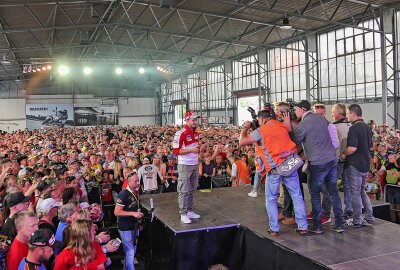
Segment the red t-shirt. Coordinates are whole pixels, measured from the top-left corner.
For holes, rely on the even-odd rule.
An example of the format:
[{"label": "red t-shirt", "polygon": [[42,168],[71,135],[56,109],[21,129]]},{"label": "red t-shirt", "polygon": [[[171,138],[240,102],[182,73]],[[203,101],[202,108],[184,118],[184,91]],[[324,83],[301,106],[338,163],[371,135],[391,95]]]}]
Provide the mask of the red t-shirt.
[{"label": "red t-shirt", "polygon": [[105,263],[107,259],[100,245],[97,241],[93,241],[93,247],[95,251],[95,259],[84,266],[82,265],[76,265],[75,260],[75,256],[71,248],[64,249],[56,258],[54,269],[61,270],[97,270],[97,266]]},{"label": "red t-shirt", "polygon": [[122,190],[124,190],[128,185],[128,180],[123,180]]},{"label": "red t-shirt", "polygon": [[17,270],[20,264],[24,257],[26,257],[28,254],[29,249],[27,244],[22,243],[16,239],[15,238],[6,257],[6,261],[7,269],[10,270]]}]

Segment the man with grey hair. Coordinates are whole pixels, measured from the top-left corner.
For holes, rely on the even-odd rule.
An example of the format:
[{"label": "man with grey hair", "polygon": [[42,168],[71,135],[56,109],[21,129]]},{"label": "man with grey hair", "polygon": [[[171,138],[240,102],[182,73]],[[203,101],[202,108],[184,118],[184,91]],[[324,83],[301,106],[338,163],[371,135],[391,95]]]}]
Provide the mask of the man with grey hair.
[{"label": "man with grey hair", "polygon": [[[60,222],[59,223],[56,232],[55,236],[55,240],[59,243],[63,242],[62,241],[62,237],[64,229],[75,220],[78,218],[78,213],[79,207],[71,203],[67,203],[69,204],[62,205],[58,210],[58,218]],[[57,255],[59,251],[60,250],[55,249],[55,255]]]},{"label": "man with grey hair", "polygon": [[15,225],[17,230],[17,235],[12,244],[6,258],[6,264],[8,270],[17,270],[19,265],[23,258],[27,256],[29,250],[28,245],[30,237],[34,232],[38,230],[38,219],[35,213],[27,211],[23,211],[16,215],[15,221]]}]

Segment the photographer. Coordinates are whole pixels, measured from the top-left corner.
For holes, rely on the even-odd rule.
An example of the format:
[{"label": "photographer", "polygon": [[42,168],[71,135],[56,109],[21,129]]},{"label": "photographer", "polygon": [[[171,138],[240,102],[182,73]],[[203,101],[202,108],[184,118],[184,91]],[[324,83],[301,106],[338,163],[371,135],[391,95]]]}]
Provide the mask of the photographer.
[{"label": "photographer", "polygon": [[239,142],[240,146],[256,143],[257,154],[261,159],[264,170],[259,172],[262,175],[266,174],[266,186],[265,190],[266,200],[266,206],[269,219],[269,227],[268,232],[273,236],[278,236],[280,228],[278,221],[278,215],[277,196],[280,183],[283,182],[286,186],[292,198],[294,206],[296,222],[298,226],[296,232],[303,234],[307,234],[307,223],[304,203],[299,184],[298,176],[296,168],[287,176],[284,176],[283,170],[279,170],[279,166],[283,164],[286,160],[294,155],[297,156],[296,145],[291,140],[289,136],[289,129],[282,123],[276,120],[271,105],[267,109],[259,111],[257,116],[257,120],[253,122],[253,127],[259,123],[259,127],[249,135],[248,132],[252,124],[250,121],[245,122],[245,127],[241,133]]},{"label": "photographer", "polygon": [[138,228],[139,220],[144,216],[140,209],[139,192],[139,178],[135,170],[128,174],[128,184],[127,188],[121,191],[118,197],[114,212],[115,216],[118,217],[118,228],[125,254],[125,270],[134,270],[134,260],[136,248],[136,238],[138,234]]}]

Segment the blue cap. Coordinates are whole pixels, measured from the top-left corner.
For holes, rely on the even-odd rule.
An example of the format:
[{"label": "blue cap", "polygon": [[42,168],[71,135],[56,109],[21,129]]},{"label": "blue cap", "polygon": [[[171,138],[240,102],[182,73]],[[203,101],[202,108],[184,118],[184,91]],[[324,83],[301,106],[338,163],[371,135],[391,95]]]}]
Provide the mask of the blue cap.
[{"label": "blue cap", "polygon": [[175,159],[175,156],[173,154],[169,154],[167,157],[168,161],[169,160]]}]

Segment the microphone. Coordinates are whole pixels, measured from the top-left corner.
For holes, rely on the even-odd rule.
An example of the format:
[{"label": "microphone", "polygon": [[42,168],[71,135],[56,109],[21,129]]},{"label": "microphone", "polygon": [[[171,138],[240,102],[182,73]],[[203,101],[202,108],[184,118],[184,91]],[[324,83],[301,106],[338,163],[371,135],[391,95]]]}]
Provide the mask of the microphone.
[{"label": "microphone", "polygon": [[149,211],[153,212],[154,210],[154,205],[153,198],[150,198],[150,206],[151,210]]},{"label": "microphone", "polygon": [[151,217],[150,222],[153,222],[154,216],[154,205],[153,198],[150,198],[150,206],[151,210],[150,208]]}]

